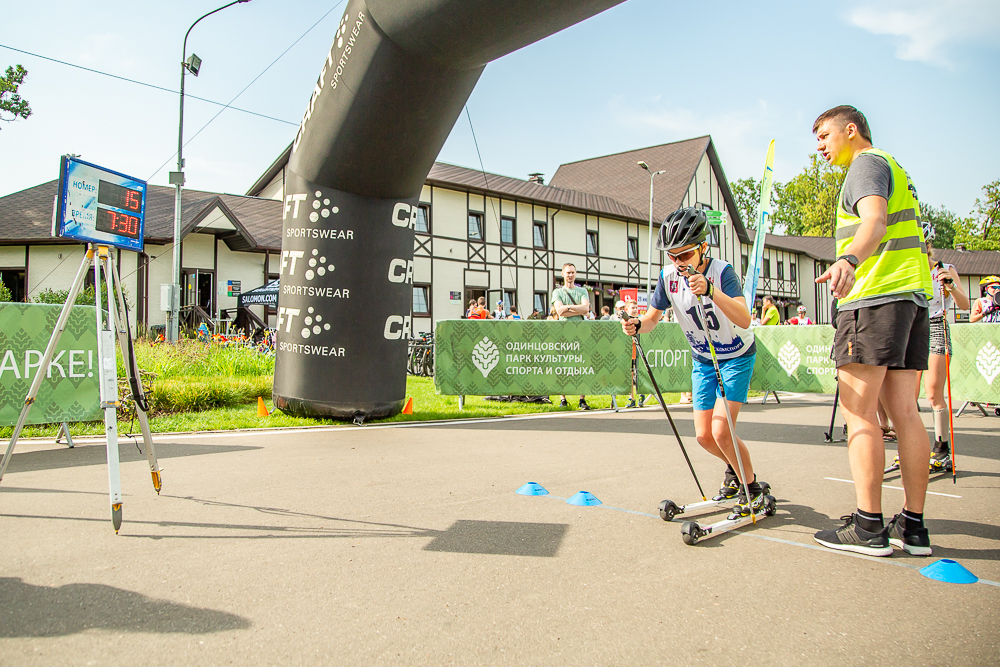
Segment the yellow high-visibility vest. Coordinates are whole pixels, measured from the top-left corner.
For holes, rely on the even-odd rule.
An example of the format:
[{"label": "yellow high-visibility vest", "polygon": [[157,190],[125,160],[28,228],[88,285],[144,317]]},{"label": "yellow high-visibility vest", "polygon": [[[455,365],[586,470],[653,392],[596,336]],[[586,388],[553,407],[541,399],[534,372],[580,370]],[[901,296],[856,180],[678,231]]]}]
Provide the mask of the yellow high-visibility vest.
[{"label": "yellow high-visibility vest", "polygon": [[[865,298],[923,291],[929,301],[933,296],[933,292],[926,245],[920,222],[919,205],[910,177],[889,153],[875,148],[869,148],[862,152],[878,155],[886,160],[891,170],[893,189],[887,203],[887,230],[875,252],[855,269],[856,282],[850,293],[838,301],[841,307],[850,302]],[[845,254],[861,223],[860,218],[843,208],[843,187],[838,198],[836,240],[837,256]]]}]

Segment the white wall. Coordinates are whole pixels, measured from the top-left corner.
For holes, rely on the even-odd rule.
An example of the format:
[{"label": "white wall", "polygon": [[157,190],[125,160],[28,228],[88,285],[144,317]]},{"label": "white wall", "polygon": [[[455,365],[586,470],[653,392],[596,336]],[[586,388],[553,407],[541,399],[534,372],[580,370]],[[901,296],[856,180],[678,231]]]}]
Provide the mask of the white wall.
[{"label": "white wall", "polygon": [[[266,277],[264,273],[264,253],[232,252],[223,240],[215,240],[218,247],[218,265],[216,277],[217,293],[217,301],[220,310],[225,309],[235,309],[238,305],[238,296],[228,297],[227,280],[239,280],[242,292],[246,292],[266,284]],[[250,307],[252,312],[263,319],[264,315],[264,305]]]}]

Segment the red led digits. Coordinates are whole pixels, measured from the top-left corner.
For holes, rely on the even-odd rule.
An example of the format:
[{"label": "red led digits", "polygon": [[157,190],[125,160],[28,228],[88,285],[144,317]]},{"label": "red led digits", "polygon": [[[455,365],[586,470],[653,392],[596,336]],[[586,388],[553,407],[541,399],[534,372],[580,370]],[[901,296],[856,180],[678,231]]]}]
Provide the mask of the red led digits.
[{"label": "red led digits", "polygon": [[139,192],[134,190],[128,189],[125,196],[124,208],[133,211],[139,211],[141,204],[141,196]]}]

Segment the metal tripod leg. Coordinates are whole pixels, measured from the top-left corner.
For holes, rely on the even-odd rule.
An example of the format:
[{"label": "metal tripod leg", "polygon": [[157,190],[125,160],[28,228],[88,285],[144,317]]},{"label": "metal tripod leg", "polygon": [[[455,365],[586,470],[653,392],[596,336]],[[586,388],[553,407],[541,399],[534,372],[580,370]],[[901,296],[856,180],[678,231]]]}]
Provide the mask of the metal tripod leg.
[{"label": "metal tripod leg", "polygon": [[127,311],[122,288],[116,264],[110,261],[111,271],[117,290],[117,306],[114,310],[114,322],[118,337],[118,344],[122,351],[126,376],[130,383],[138,395],[133,397],[137,416],[142,433],[154,489],[159,494],[162,487],[162,474],[157,459],[146,412],[140,407],[140,403],[145,403],[145,396],[140,377],[133,377],[133,372],[138,373],[138,365],[135,358],[134,350],[131,346],[131,331],[127,316]]},{"label": "metal tripod leg", "polygon": [[[98,259],[94,266],[96,315],[98,339],[98,354],[101,406],[105,414],[106,451],[108,470],[109,492],[113,525],[117,535],[122,521],[122,499],[120,475],[120,463],[117,433],[117,409],[119,405],[117,382],[116,343],[112,322],[114,315],[113,279],[110,272],[109,247],[99,245],[96,249]],[[100,277],[102,268],[106,276],[107,298],[109,315],[107,323],[103,321],[100,284]]]},{"label": "metal tripod leg", "polygon": [[56,441],[55,439],[56,444],[60,444],[61,439],[63,434],[65,434],[68,448],[74,448],[74,444],[71,436],[69,431],[69,427],[67,422],[61,422],[59,428],[57,432]]},{"label": "metal tripod leg", "polygon": [[86,273],[93,259],[93,249],[88,247],[69,292],[66,302],[58,317],[54,330],[44,353],[37,373],[31,384],[2,460],[0,464],[0,481],[2,479],[21,432],[31,408],[36,398],[42,382],[47,374],[49,366],[61,336],[66,327],[70,311],[85,280]]}]

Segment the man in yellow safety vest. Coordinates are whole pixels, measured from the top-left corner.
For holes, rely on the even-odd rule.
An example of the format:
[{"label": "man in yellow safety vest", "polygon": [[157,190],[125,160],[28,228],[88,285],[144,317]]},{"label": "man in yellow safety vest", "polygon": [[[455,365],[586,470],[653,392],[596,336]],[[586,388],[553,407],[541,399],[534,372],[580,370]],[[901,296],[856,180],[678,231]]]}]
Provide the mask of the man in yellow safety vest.
[{"label": "man in yellow safety vest", "polygon": [[[929,339],[928,303],[933,294],[924,236],[920,225],[919,204],[911,180],[893,156],[874,147],[866,117],[852,106],[838,106],[820,115],[813,125],[819,151],[828,163],[850,168],[838,199],[836,237],[838,258],[815,282],[828,284],[837,301],[836,330],[833,355],[838,369],[840,400],[848,423],[850,463],[856,488],[857,509],[840,528],[816,532],[815,540],[826,547],[877,556],[891,556],[893,545],[913,555],[931,555],[929,536],[922,520],[928,477],[929,441],[914,400],[920,371],[928,369]],[[903,510],[884,525],[881,494],[886,453],[877,415],[880,391],[884,390],[885,404],[896,430],[905,497]]]}]

